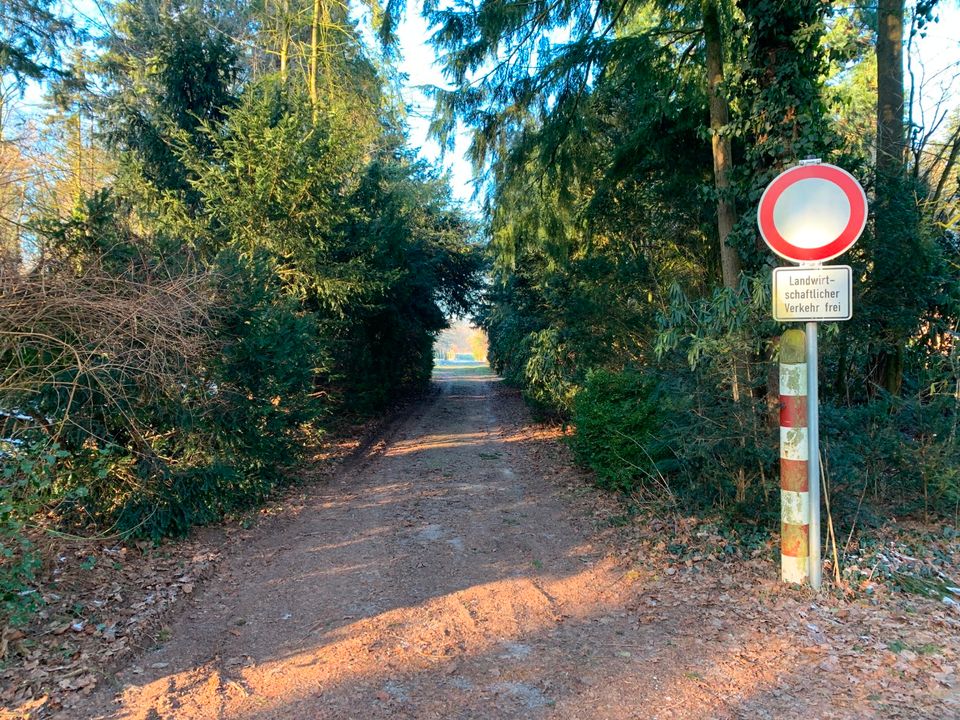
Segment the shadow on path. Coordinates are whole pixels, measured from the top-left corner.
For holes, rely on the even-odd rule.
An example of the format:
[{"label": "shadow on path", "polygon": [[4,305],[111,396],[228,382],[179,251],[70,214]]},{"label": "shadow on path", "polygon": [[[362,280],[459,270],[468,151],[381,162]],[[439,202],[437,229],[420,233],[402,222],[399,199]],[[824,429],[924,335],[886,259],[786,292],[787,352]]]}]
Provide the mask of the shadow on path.
[{"label": "shadow on path", "polygon": [[[360,461],[315,493],[304,513],[243,549],[171,627],[171,639],[118,677],[119,704],[104,692],[69,717],[104,717],[148,720],[368,718],[667,718],[762,717],[779,702],[768,694],[788,668],[779,665],[787,640],[760,636],[749,625],[711,614],[722,588],[714,579],[691,588],[689,601],[658,601],[659,579],[624,569],[591,542],[584,511],[560,488],[574,476],[554,431],[533,425],[518,398],[481,367],[437,372],[437,391],[418,406]],[[729,694],[698,692],[696,705],[684,698],[709,677],[729,681]],[[780,717],[792,717],[797,704],[784,697]],[[754,695],[765,697],[762,712],[749,703]]]}]

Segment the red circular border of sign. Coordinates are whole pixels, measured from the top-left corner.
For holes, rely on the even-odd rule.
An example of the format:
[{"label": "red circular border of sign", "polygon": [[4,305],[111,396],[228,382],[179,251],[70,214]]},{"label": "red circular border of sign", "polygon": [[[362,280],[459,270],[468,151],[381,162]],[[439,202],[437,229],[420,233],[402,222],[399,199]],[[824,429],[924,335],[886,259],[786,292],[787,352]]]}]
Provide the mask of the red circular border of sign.
[{"label": "red circular border of sign", "polygon": [[[813,262],[830,260],[847,251],[857,240],[865,227],[867,214],[867,200],[863,189],[850,173],[834,165],[819,163],[791,168],[778,175],[767,187],[762,195],[758,209],[758,222],[761,234],[770,248],[783,258],[797,262]],[[800,248],[790,244],[777,230],[773,221],[774,208],[781,194],[789,187],[798,181],[812,178],[823,179],[834,183],[845,193],[850,205],[850,217],[846,226],[839,236],[826,245],[816,248]]]}]

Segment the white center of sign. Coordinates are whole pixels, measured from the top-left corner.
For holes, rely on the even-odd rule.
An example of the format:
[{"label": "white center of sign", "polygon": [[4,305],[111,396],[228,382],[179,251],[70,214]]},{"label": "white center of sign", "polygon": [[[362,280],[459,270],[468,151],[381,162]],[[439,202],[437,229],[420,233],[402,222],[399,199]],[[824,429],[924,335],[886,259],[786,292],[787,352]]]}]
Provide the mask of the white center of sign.
[{"label": "white center of sign", "polygon": [[850,220],[851,210],[848,197],[837,184],[820,178],[807,178],[794,183],[784,190],[777,200],[773,213],[773,222],[780,235],[793,246],[804,249],[810,249],[822,247],[836,240],[843,232]]}]

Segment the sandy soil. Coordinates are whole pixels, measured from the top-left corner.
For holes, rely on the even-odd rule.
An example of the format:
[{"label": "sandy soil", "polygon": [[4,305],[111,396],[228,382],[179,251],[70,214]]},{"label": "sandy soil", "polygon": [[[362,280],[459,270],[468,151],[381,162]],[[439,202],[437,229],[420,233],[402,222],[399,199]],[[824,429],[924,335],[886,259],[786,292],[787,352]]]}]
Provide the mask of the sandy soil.
[{"label": "sandy soil", "polygon": [[[194,592],[161,646],[151,650],[63,717],[143,720],[373,718],[771,718],[960,717],[960,699],[952,688],[957,625],[935,623],[911,632],[902,647],[915,646],[928,637],[938,643],[937,665],[918,670],[885,647],[884,629],[870,628],[877,611],[865,606],[829,606],[800,591],[784,591],[751,575],[732,576],[721,562],[703,569],[647,567],[597,535],[590,500],[554,431],[532,424],[519,398],[486,373],[439,375],[434,393],[395,422],[378,442],[328,484],[313,490],[303,511],[234,552],[207,586]],[[861,646],[831,642],[835,627],[847,637],[862,637]]]}]

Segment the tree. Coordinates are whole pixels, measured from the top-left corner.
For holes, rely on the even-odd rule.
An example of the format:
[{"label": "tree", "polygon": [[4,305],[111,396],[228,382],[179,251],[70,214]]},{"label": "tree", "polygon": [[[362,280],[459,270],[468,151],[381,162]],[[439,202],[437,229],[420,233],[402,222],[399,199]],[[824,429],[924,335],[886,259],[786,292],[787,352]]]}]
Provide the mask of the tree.
[{"label": "tree", "polygon": [[0,77],[10,74],[21,89],[28,80],[38,80],[56,69],[60,61],[59,53],[61,44],[75,35],[72,22],[58,14],[57,4],[52,0],[1,0],[0,5]]},{"label": "tree", "polygon": [[106,92],[97,111],[107,140],[112,148],[127,155],[138,175],[157,191],[184,194],[195,206],[196,196],[190,185],[191,177],[176,153],[174,138],[181,134],[196,152],[209,153],[211,146],[204,125],[222,123],[228,109],[235,103],[240,75],[238,52],[228,37],[217,29],[216,18],[206,15],[202,5],[191,0],[171,4],[161,0],[151,0],[145,3],[121,3],[115,10],[117,17],[114,33],[106,39],[100,69],[106,83]]},{"label": "tree", "polygon": [[[827,160],[839,150],[839,140],[830,126],[821,85],[826,71],[826,56],[821,40],[825,29],[826,6],[817,0],[803,0],[786,4],[770,0],[741,0],[740,6],[744,15],[743,27],[744,56],[737,81],[740,107],[737,130],[744,136],[744,157],[740,167],[741,189],[745,202],[755,208],[765,187],[781,171],[800,160],[812,157]],[[755,216],[743,217],[737,229],[741,253],[754,270],[768,265],[769,251],[757,232]]]},{"label": "tree", "polygon": [[[446,72],[456,89],[438,92],[433,128],[440,138],[449,142],[456,120],[463,120],[475,130],[472,151],[475,167],[506,175],[533,157],[546,168],[566,169],[573,164],[583,138],[578,118],[592,90],[607,71],[633,61],[640,68],[660,67],[677,81],[663,83],[660,101],[664,106],[674,101],[671,95],[687,80],[691,58],[699,62],[700,80],[710,99],[709,127],[716,193],[718,275],[729,288],[738,285],[741,259],[728,239],[737,219],[730,177],[733,165],[722,55],[732,42],[722,36],[723,16],[735,11],[718,0],[692,4],[611,2],[545,4],[484,2],[478,14],[426,5],[429,16],[439,27],[434,41],[448,56]],[[574,28],[568,42],[555,42],[547,38],[558,28]]]},{"label": "tree", "polygon": [[[882,389],[893,395],[900,394],[904,372],[904,348],[917,326],[929,296],[934,249],[922,236],[919,208],[914,198],[924,192],[907,173],[906,161],[903,50],[905,35],[905,9],[903,0],[881,0],[878,9],[878,27],[876,53],[877,80],[876,200],[874,207],[875,244],[873,248],[874,282],[897,298],[895,308],[878,304],[874,327],[876,349],[872,364],[871,380],[873,388]],[[917,3],[916,14],[926,17],[936,5],[935,1]]]},{"label": "tree", "polygon": [[8,141],[0,142],[0,267],[9,272],[21,265],[22,239],[26,225],[28,206],[26,195],[26,189],[31,169],[29,160],[15,143]]},{"label": "tree", "polygon": [[19,266],[21,253],[21,236],[25,226],[27,171],[29,164],[21,149],[11,142],[7,135],[10,123],[11,103],[30,80],[39,80],[56,70],[59,64],[61,44],[75,35],[71,22],[60,16],[53,0],[0,0],[0,265]]},{"label": "tree", "polygon": [[368,0],[360,5],[382,42],[380,55],[365,42],[351,16],[352,6],[339,0],[256,0],[242,5],[239,14],[246,20],[242,30],[243,38],[253,49],[249,59],[251,76],[257,78],[276,73],[284,84],[309,96],[316,118],[334,108],[355,110],[359,125],[369,115],[390,111],[384,80],[392,71],[387,59],[395,45],[392,29],[398,8],[393,7],[387,13],[377,0]]},{"label": "tree", "polygon": [[876,140],[877,101],[876,38],[877,34],[876,11],[863,7],[857,7],[845,12],[835,12],[824,38],[829,63],[824,91],[828,113],[847,153],[857,162],[865,166],[873,164]]}]

